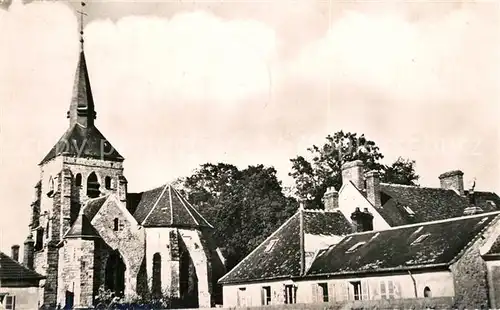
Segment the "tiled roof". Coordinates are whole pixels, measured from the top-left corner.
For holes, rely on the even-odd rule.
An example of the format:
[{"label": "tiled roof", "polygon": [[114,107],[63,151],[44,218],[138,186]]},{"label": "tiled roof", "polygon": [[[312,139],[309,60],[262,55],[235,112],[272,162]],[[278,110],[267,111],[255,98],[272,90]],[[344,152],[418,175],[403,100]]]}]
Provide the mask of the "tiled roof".
[{"label": "tiled roof", "polygon": [[[332,275],[351,273],[355,274],[393,270],[402,270],[441,266],[448,266],[479,234],[499,213],[476,215],[449,220],[397,227],[387,230],[353,234],[345,236],[339,243],[329,248],[318,255],[307,272],[307,276]],[[355,250],[350,252],[355,246],[360,246]]]},{"label": "tiled roof", "polygon": [[97,128],[93,126],[85,128],[76,124],[73,127],[69,128],[44,158],[40,164],[47,162],[52,159],[61,154],[67,156],[100,159],[122,162],[124,159],[102,134]]},{"label": "tiled roof", "polygon": [[213,226],[205,220],[197,210],[176,190],[171,185],[167,184],[160,187],[139,194],[129,195],[132,199],[127,206],[128,210],[133,210],[133,215],[142,226],[149,227],[164,227],[168,226],[181,227],[206,227],[213,228]]},{"label": "tiled roof", "polygon": [[5,280],[32,280],[43,279],[44,277],[36,272],[25,267],[18,262],[14,261],[12,258],[1,252],[0,253],[0,281]]},{"label": "tiled roof", "polygon": [[[288,278],[300,275],[300,262],[301,258],[300,239],[300,212],[298,212],[290,218],[278,229],[243,260],[220,280],[219,283],[235,283],[268,279]],[[304,233],[318,235],[345,235],[351,231],[351,227],[343,215],[339,212],[330,212],[307,210],[303,210],[304,222]]]},{"label": "tiled roof", "polygon": [[88,201],[83,209],[83,213],[88,220],[92,221],[95,216],[98,212],[109,196],[105,195],[107,196],[103,196],[96,198],[92,199]]},{"label": "tiled roof", "polygon": [[[413,186],[406,186],[382,183],[381,186],[381,201],[382,207],[377,210],[390,226],[396,226],[444,219],[462,216],[466,208],[471,206],[467,195],[463,196],[458,195],[455,191],[438,188],[429,188]],[[482,208],[484,212],[500,210],[500,197],[493,193],[481,192],[473,192],[476,199],[476,205]],[[492,205],[489,201],[493,201],[497,206]]]},{"label": "tiled roof", "polygon": [[68,232],[65,236],[65,238],[99,238],[99,235],[95,229],[91,224],[90,221],[85,214],[80,214]]}]

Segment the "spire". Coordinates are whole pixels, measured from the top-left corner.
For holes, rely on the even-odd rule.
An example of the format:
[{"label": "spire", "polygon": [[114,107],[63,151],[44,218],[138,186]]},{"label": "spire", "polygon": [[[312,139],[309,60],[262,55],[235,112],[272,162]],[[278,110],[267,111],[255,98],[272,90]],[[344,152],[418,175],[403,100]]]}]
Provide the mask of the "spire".
[{"label": "spire", "polygon": [[[70,127],[76,124],[86,128],[93,126],[96,116],[88,72],[83,47],[83,16],[86,15],[83,11],[78,11],[81,17],[80,20],[80,38],[81,48],[79,60],[76,71],[72,97],[69,111],[68,111],[67,116],[70,120]],[[85,6],[85,2],[81,2],[82,8]]]}]

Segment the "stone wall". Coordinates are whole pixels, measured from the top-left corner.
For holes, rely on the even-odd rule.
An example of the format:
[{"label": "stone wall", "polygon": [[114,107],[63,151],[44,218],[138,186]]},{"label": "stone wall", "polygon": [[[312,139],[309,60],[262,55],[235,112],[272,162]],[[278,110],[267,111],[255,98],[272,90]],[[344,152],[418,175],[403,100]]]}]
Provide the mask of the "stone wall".
[{"label": "stone wall", "polygon": [[455,283],[456,299],[460,309],[490,307],[489,302],[489,292],[488,275],[486,263],[481,256],[482,249],[489,240],[496,239],[500,231],[500,221],[496,218],[489,226],[472,241],[472,245],[463,253],[459,253],[459,258],[457,262],[453,264],[450,268],[454,276]]},{"label": "stone wall", "polygon": [[[128,211],[124,203],[119,201],[116,195],[111,195],[103,205],[93,219],[91,223],[99,233],[103,241],[113,250],[118,250],[126,266],[125,277],[126,281],[125,286],[125,296],[134,296],[137,292],[137,283],[140,269],[144,259],[145,253],[145,241],[144,230],[140,227],[135,219]],[[114,220],[118,218],[119,228],[118,232],[114,230]],[[107,264],[103,258],[101,266]]]}]

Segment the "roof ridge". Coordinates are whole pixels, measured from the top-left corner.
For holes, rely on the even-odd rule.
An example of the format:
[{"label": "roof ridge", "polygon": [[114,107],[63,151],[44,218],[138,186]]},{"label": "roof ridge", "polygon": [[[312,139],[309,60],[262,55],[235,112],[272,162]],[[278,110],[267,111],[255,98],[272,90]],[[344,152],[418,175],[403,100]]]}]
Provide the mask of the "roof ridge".
[{"label": "roof ridge", "polygon": [[190,209],[196,213],[202,220],[212,228],[214,228],[212,224],[206,220],[203,216],[184,196],[180,194],[180,193],[176,188],[172,186],[173,190],[177,193],[178,197],[180,198],[182,202],[186,204],[186,209]]},{"label": "roof ridge", "polygon": [[253,254],[259,249],[268,241],[272,239],[277,233],[287,225],[298,215],[300,211],[298,211],[289,218],[278,228],[270,235],[264,240],[247,255],[241,261],[222,277],[218,280],[218,284],[226,278],[244,262],[250,258],[252,254]]},{"label": "roof ridge", "polygon": [[189,209],[184,202],[180,197],[179,193],[174,189],[173,190],[173,191],[183,206],[187,211],[196,224],[196,225],[200,226],[200,224],[192,214]]},{"label": "roof ridge", "polygon": [[158,197],[158,198],[151,209],[148,213],[147,215],[142,222],[141,225],[145,223],[145,222],[151,214],[154,209],[155,209],[159,202],[161,198],[165,192],[167,186],[165,183],[163,190]]},{"label": "roof ridge", "polygon": [[375,230],[362,232],[358,232],[346,235],[345,237],[356,235],[360,235],[373,233],[391,230],[395,230],[413,227],[425,226],[442,223],[458,221],[464,220],[472,218],[488,216],[495,215],[500,215],[500,211],[493,211],[491,212],[482,213],[476,214],[450,218],[439,220],[424,222],[414,223],[405,225],[390,227],[385,229],[379,230]]}]

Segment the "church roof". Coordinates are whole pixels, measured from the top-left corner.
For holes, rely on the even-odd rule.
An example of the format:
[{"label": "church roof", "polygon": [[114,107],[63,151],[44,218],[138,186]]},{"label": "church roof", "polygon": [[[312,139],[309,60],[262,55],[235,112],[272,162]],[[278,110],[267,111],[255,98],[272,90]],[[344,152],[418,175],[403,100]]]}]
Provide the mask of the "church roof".
[{"label": "church roof", "polygon": [[133,211],[133,215],[140,224],[146,227],[195,227],[193,228],[204,227],[213,228],[194,207],[174,188],[169,183],[162,186],[142,193],[129,195],[128,197],[133,198],[127,207],[129,210]]},{"label": "church roof", "polygon": [[[220,284],[246,282],[295,277],[300,275],[301,248],[300,243],[300,212],[297,212],[237,265],[223,277],[219,281]],[[308,235],[325,236],[341,236],[350,233],[352,229],[346,218],[339,212],[333,212],[309,210],[303,210],[304,230],[304,234]]]},{"label": "church roof", "polygon": [[0,281],[5,280],[20,280],[18,281],[27,280],[32,280],[43,279],[44,277],[36,272],[27,268],[7,255],[0,251]]},{"label": "church roof", "polygon": [[99,238],[99,234],[91,224],[90,221],[84,213],[80,213],[76,220],[68,232],[66,233],[65,238]]},{"label": "church roof", "polygon": [[397,227],[386,230],[366,232],[347,235],[338,243],[319,253],[307,272],[306,276],[358,274],[428,268],[446,267],[455,262],[473,243],[500,213],[496,212],[487,214],[470,216],[439,221]]},{"label": "church roof", "polygon": [[44,164],[59,155],[107,160],[114,161],[123,161],[123,157],[118,152],[94,125],[94,121],[96,114],[84,52],[81,51],[79,60],[76,71],[71,102],[67,117],[69,118],[69,128],[39,164]]},{"label": "church roof", "polygon": [[69,128],[44,158],[40,164],[44,164],[59,155],[83,158],[90,158],[114,161],[123,161],[124,159],[95,126],[85,128],[76,124],[71,128]]},{"label": "church roof", "polygon": [[[438,188],[429,188],[414,186],[408,186],[384,183],[380,183],[381,195],[381,201],[382,207],[377,209],[383,218],[387,221],[390,226],[397,226],[445,219],[462,216],[465,209],[472,206],[469,201],[468,192],[467,190],[463,196],[458,195],[455,191]],[[500,210],[500,197],[494,193],[488,192],[474,191],[475,205],[481,208],[485,212],[491,212]]]}]

